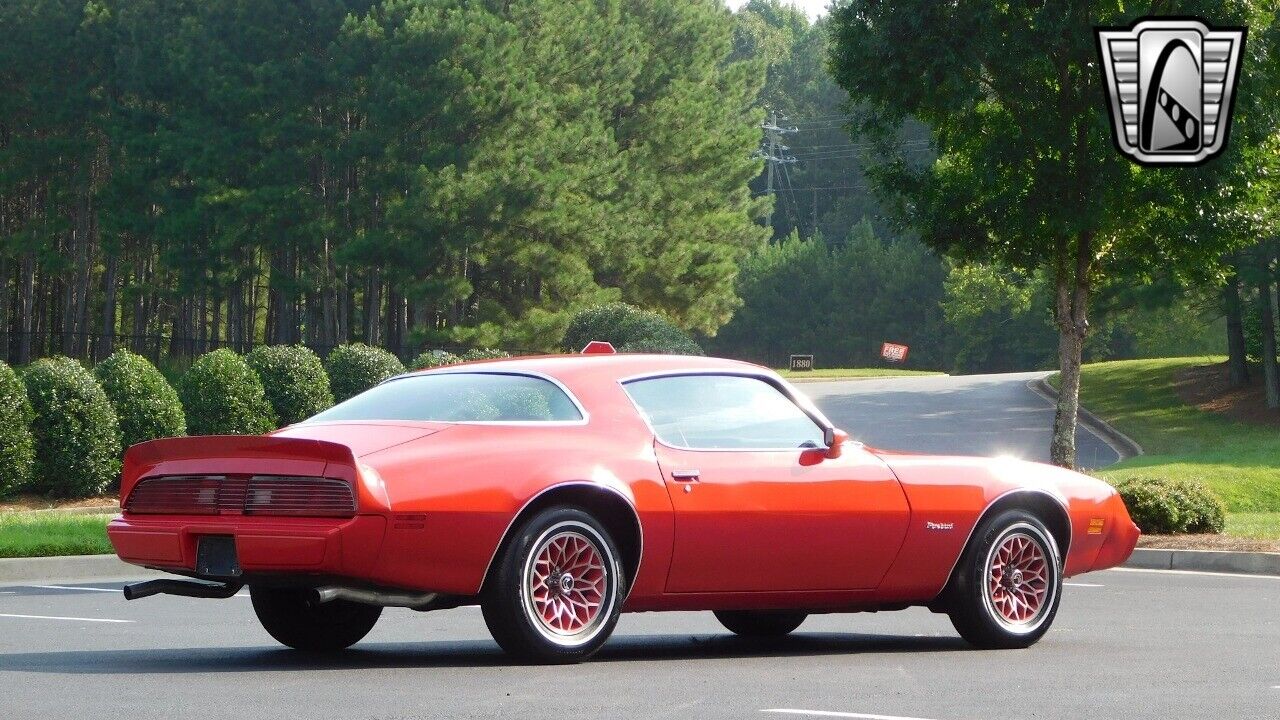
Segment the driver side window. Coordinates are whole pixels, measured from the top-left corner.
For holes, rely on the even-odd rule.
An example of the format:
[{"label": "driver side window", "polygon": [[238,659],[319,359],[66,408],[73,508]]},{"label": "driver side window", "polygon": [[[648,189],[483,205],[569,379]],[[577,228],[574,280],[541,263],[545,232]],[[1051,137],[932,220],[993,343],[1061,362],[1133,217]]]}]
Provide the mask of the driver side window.
[{"label": "driver side window", "polygon": [[823,430],[814,420],[776,387],[760,379],[745,376],[705,374],[662,377],[629,382],[624,387],[663,443],[677,448],[727,450],[778,450],[808,447],[823,447]]}]

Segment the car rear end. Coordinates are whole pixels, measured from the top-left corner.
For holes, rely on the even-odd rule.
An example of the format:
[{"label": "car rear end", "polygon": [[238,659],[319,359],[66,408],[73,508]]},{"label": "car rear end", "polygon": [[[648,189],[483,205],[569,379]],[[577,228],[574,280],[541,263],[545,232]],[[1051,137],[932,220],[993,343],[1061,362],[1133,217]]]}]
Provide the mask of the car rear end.
[{"label": "car rear end", "polygon": [[118,555],[126,562],[206,580],[239,585],[256,578],[288,577],[361,579],[375,564],[386,524],[386,496],[375,473],[361,470],[351,449],[339,443],[286,437],[217,436],[158,440],[134,446],[126,455],[121,488],[122,515],[109,524],[107,533]]}]

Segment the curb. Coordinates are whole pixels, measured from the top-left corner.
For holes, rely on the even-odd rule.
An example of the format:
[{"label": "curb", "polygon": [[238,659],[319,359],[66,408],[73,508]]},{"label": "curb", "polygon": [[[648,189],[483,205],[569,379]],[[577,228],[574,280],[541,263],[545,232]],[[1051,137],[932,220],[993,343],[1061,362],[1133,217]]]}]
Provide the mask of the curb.
[{"label": "curb", "polygon": [[[1093,413],[1081,406],[1077,414],[1077,421],[1115,450],[1121,462],[1145,454],[1140,445]],[[1060,394],[1047,381],[1047,376],[1028,381],[1027,388],[1056,406]]]},{"label": "curb", "polygon": [[125,563],[114,555],[87,555],[83,556],[61,556],[30,558],[0,558],[0,583],[16,584],[28,581],[46,582],[56,580],[95,580],[140,577],[161,577],[166,574]]},{"label": "curb", "polygon": [[1280,553],[1138,548],[1123,566],[1129,568],[1192,571],[1280,576]]}]

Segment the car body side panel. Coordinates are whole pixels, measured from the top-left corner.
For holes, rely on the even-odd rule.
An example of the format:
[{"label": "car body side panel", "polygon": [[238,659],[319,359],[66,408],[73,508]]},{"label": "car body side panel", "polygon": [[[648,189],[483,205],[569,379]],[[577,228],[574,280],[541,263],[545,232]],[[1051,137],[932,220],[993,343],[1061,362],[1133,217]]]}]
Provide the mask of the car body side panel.
[{"label": "car body side panel", "polygon": [[942,590],[983,513],[997,501],[1015,493],[1039,493],[1054,500],[1067,511],[1071,526],[1070,544],[1065,557],[1064,575],[1069,576],[1097,568],[1093,564],[1106,535],[1090,531],[1090,527],[1119,527],[1125,534],[1133,525],[1113,490],[1101,481],[1052,466],[1012,459],[932,456],[877,451],[897,474],[912,507],[912,519],[903,548],[880,588],[877,598],[886,602],[903,601],[918,602],[935,597]]},{"label": "car body side panel", "polygon": [[671,553],[672,522],[671,503],[654,458],[651,439],[645,433],[604,423],[602,427],[574,426],[568,427],[504,426],[499,434],[490,426],[462,424],[448,430],[448,443],[433,443],[431,437],[384,450],[362,459],[375,468],[387,486],[391,509],[388,531],[371,579],[385,584],[459,594],[478,593],[488,568],[505,535],[527,503],[558,487],[599,486],[625,499],[638,515],[642,532],[642,557],[632,593],[660,592]]}]

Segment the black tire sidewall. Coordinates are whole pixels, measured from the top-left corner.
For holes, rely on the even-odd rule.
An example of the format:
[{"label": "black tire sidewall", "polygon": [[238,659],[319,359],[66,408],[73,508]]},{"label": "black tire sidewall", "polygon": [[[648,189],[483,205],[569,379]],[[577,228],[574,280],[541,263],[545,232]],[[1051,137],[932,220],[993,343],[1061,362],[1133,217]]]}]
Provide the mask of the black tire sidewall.
[{"label": "black tire sidewall", "polygon": [[366,636],[376,623],[383,609],[378,606],[339,600],[318,604],[311,602],[308,588],[279,588],[250,585],[251,602],[256,615],[266,631],[280,643],[298,650],[314,652],[325,652],[345,649]]},{"label": "black tire sidewall", "polygon": [[[520,526],[504,546],[482,593],[481,605],[485,620],[494,638],[505,651],[524,660],[548,663],[569,663],[582,661],[594,654],[606,642],[618,620],[627,583],[624,577],[618,548],[607,529],[589,513],[570,506],[554,506],[538,512]],[[606,565],[607,576],[604,614],[590,636],[580,643],[555,642],[544,636],[526,610],[524,596],[525,565],[531,555],[553,528],[571,530],[582,534],[597,547]]]},{"label": "black tire sidewall", "polygon": [[[982,522],[963,556],[950,600],[952,621],[965,639],[980,647],[997,648],[1027,647],[1040,639],[1052,625],[1061,600],[1063,561],[1055,539],[1041,520],[1029,511],[1009,508]],[[1050,568],[1053,574],[1049,588],[1052,596],[1047,607],[1034,628],[1025,631],[1012,629],[996,618],[986,599],[987,558],[994,545],[1015,528],[1028,535],[1043,548],[1050,559]]]},{"label": "black tire sidewall", "polygon": [[799,611],[775,610],[766,611],[714,611],[715,618],[728,630],[739,636],[756,638],[779,637],[785,636],[797,629],[807,618],[809,614]]}]

